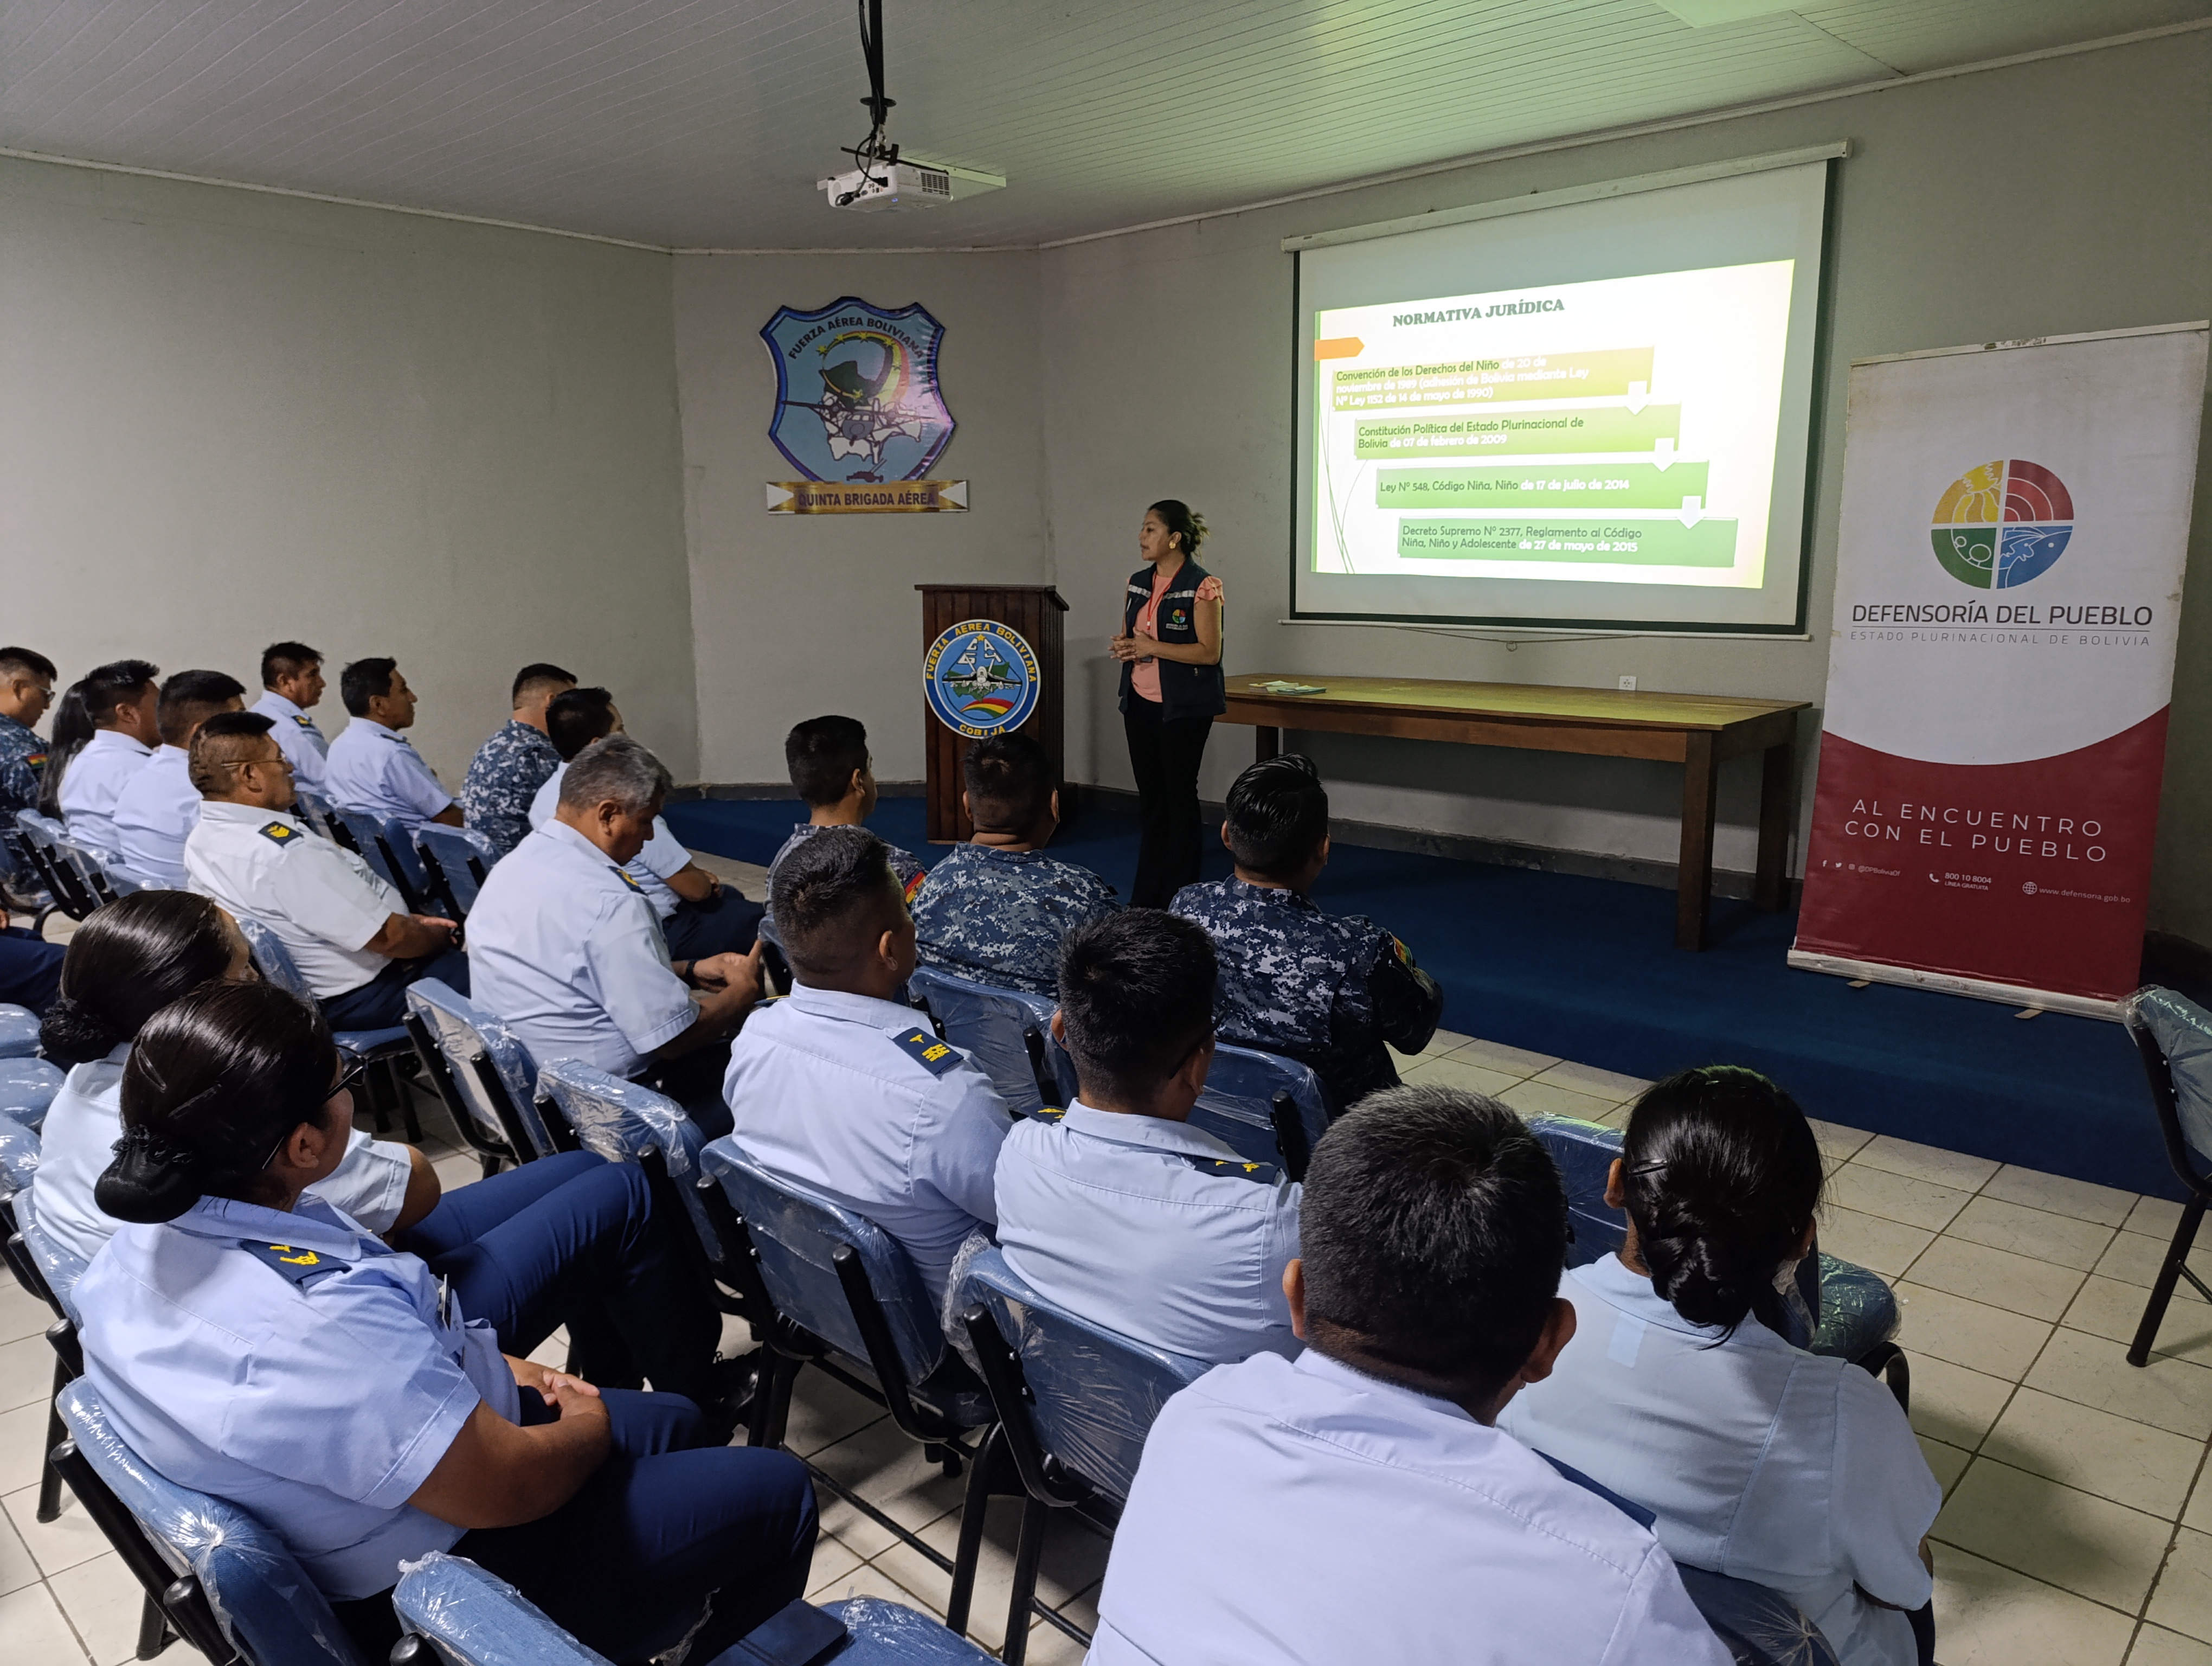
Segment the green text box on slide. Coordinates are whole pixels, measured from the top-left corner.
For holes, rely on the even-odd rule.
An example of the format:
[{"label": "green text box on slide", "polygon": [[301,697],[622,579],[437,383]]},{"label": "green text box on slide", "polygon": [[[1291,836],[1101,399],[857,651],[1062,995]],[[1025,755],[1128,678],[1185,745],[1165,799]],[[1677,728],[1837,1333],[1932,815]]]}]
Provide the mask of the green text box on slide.
[{"label": "green text box on slide", "polygon": [[1675,463],[1664,469],[1641,462],[1597,465],[1481,466],[1437,469],[1395,468],[1377,471],[1377,507],[1397,509],[1612,508],[1676,510],[1686,497],[1706,499],[1708,463]]},{"label": "green text box on slide", "polygon": [[1596,455],[1653,453],[1659,441],[1679,439],[1680,405],[1664,404],[1632,413],[1620,407],[1601,407],[1541,414],[1362,420],[1356,424],[1355,457],[1417,463],[1421,458],[1480,457],[1515,454]]},{"label": "green text box on slide", "polygon": [[1452,559],[1625,564],[1656,567],[1728,568],[1734,566],[1738,523],[1734,519],[1703,520],[1686,526],[1676,520],[1630,522],[1549,518],[1522,520],[1421,520],[1408,518],[1400,521],[1397,553],[1401,559]]},{"label": "green text box on slide", "polygon": [[1479,401],[1516,402],[1630,394],[1632,384],[1650,385],[1655,350],[1641,348],[1492,357],[1337,370],[1333,375],[1333,407],[1338,410],[1464,404]]}]

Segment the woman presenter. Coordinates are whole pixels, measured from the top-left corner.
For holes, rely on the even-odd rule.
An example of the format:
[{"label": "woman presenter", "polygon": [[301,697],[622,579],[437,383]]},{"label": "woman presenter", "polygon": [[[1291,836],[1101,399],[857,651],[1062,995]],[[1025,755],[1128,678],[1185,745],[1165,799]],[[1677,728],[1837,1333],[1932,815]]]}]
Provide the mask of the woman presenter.
[{"label": "woman presenter", "polygon": [[1125,598],[1123,632],[1109,641],[1109,654],[1121,664],[1119,697],[1141,811],[1141,846],[1131,905],[1165,909],[1176,891],[1200,878],[1199,769],[1212,721],[1225,709],[1222,672],[1223,597],[1221,583],[1194,559],[1206,532],[1205,522],[1180,500],[1164,500],[1151,505],[1139,528],[1139,550],[1146,563],[1131,576]]}]

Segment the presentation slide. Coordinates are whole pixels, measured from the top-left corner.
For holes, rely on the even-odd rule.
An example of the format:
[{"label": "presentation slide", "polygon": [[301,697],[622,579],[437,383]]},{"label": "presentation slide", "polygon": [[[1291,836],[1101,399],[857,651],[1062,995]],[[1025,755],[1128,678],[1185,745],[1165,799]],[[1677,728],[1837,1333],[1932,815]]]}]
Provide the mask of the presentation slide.
[{"label": "presentation slide", "polygon": [[[1818,288],[1818,195],[1790,173],[1825,177],[1825,164],[1671,187],[1302,252],[1301,535],[1294,593],[1300,613],[1483,623],[1767,630],[1798,628],[1814,293]],[[1310,284],[1308,264],[1348,253],[1358,260],[1349,304],[1330,304],[1328,270]],[[1512,284],[1440,292],[1423,279],[1503,270],[1527,274]],[[1671,246],[1764,252],[1773,258],[1675,264],[1664,259]],[[1587,277],[1575,269],[1610,263],[1645,269]],[[1729,221],[1730,238],[1684,230]]]}]

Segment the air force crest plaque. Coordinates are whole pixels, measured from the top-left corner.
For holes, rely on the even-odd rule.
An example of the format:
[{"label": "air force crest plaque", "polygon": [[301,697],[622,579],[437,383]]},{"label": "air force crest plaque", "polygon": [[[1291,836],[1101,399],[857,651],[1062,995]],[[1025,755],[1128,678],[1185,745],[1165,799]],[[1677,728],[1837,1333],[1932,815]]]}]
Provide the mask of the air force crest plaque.
[{"label": "air force crest plaque", "polygon": [[781,307],[760,332],[776,368],[776,395],[769,437],[804,480],[769,483],[768,508],[786,513],[938,511],[967,508],[966,483],[927,478],[957,427],[939,389],[938,365],[944,326],[918,303],[887,312],[849,295],[811,312]]},{"label": "air force crest plaque", "polygon": [[1010,626],[991,620],[972,619],[956,623],[939,635],[926,654],[924,669],[925,693],[933,713],[956,733],[978,739],[1018,728],[1036,709],[1041,684],[1038,661],[1029,642]]}]

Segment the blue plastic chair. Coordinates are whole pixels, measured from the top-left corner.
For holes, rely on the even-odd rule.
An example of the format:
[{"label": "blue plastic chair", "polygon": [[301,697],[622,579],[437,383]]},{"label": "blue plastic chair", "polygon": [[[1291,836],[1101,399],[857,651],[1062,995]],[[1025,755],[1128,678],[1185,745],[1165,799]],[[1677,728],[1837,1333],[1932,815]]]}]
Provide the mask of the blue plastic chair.
[{"label": "blue plastic chair", "polygon": [[53,907],[72,920],[82,921],[103,902],[74,856],[63,846],[67,832],[63,824],[27,808],[16,812],[15,822],[24,850],[53,902]]},{"label": "blue plastic chair", "polygon": [[411,912],[436,915],[444,912],[416,846],[411,827],[397,818],[386,818],[376,824],[376,836],[391,870],[398,877],[399,886]]},{"label": "blue plastic chair", "polygon": [[988,1076],[1013,1113],[1032,1116],[1048,1106],[1064,1110],[1075,1097],[1076,1084],[1064,1050],[1049,1042],[1049,1025],[1058,1003],[1051,998],[963,978],[937,967],[918,966],[908,982],[909,993],[927,1006],[939,1036],[963,1051]]},{"label": "blue plastic chair", "polygon": [[[452,919],[464,920],[492,866],[499,860],[499,852],[489,838],[477,830],[426,822],[413,830],[413,848],[426,878],[429,893],[441,897]],[[386,823],[387,833],[399,826],[398,823]]]},{"label": "blue plastic chair", "polygon": [[[769,1174],[726,1135],[704,1147],[702,1192],[766,1351],[753,1401],[750,1444],[782,1444],[794,1380],[810,1365],[886,1408],[895,1425],[951,1475],[977,1450],[961,1436],[993,1420],[989,1395],[947,1344],[938,1311],[908,1255],[877,1224],[805,1185]],[[819,1482],[943,1568],[942,1554],[821,1469],[810,1466]],[[946,1611],[957,1629],[963,1627],[976,1566],[974,1556],[951,1565],[954,1603]],[[981,1513],[982,1465],[970,1468],[970,1506]]]},{"label": "blue plastic chair", "polygon": [[33,1130],[41,1126],[47,1109],[65,1079],[64,1073],[53,1064],[43,1059],[21,1056],[0,1057],[0,1113],[11,1115]]},{"label": "blue plastic chair", "polygon": [[1789,1597],[1757,1584],[1679,1564],[1676,1569],[1693,1604],[1730,1651],[1736,1666],[1839,1666],[1834,1649],[1813,1621]]},{"label": "blue plastic chair", "polygon": [[424,897],[410,879],[410,873],[421,874],[409,844],[406,866],[402,866],[384,835],[385,824],[368,814],[334,806],[330,812],[334,840],[360,854],[374,873],[399,891],[406,912],[425,912]]},{"label": "blue plastic chair", "polygon": [[0,1059],[34,1057],[38,1053],[40,1046],[40,1020],[37,1015],[19,1006],[0,1002]]},{"label": "blue plastic chair", "polygon": [[[1894,1294],[1879,1275],[1816,1249],[1799,1263],[1797,1276],[1784,1299],[1786,1340],[1813,1353],[1852,1359],[1885,1378],[1902,1403],[1909,1395],[1909,1365],[1892,1341],[1900,1323]],[[1538,1114],[1527,1122],[1557,1163],[1565,1188],[1572,1237],[1566,1257],[1569,1267],[1585,1265],[1620,1249],[1626,1239],[1626,1215],[1605,1204],[1604,1195],[1611,1164],[1620,1154],[1626,1134],[1619,1129],[1573,1118]]]},{"label": "blue plastic chair", "polygon": [[1288,1058],[1225,1043],[1218,1043],[1205,1088],[1188,1118],[1190,1123],[1226,1141],[1247,1161],[1275,1163],[1293,1180],[1303,1180],[1313,1148],[1328,1125],[1331,1112],[1318,1078],[1309,1067]]},{"label": "blue plastic chair", "polygon": [[80,1377],[63,1390],[58,1402],[70,1438],[56,1450],[55,1460],[72,1490],[178,1634],[216,1663],[240,1658],[251,1666],[368,1666],[327,1603],[283,1541],[251,1514],[227,1502],[176,1485],[156,1474],[118,1437],[96,1389]]},{"label": "blue plastic chair", "polygon": [[408,988],[405,1026],[425,1069],[462,1138],[477,1152],[487,1177],[503,1163],[522,1164],[564,1148],[546,1122],[538,1104],[536,1061],[506,1023],[437,979],[423,978]]},{"label": "blue plastic chair", "polygon": [[293,813],[312,830],[336,842],[345,842],[337,839],[334,829],[336,813],[329,801],[311,791],[295,785]]},{"label": "blue plastic chair", "polygon": [[111,860],[101,863],[100,872],[109,891],[117,897],[151,890],[168,889],[154,879],[131,868],[119,860]]},{"label": "blue plastic chair", "polygon": [[[70,861],[101,906],[125,892],[125,886],[139,890],[155,888],[155,882],[131,869],[118,853],[65,833],[57,842],[59,849]],[[121,874],[125,885],[118,885],[116,875]]]},{"label": "blue plastic chair", "polygon": [[[413,1054],[413,1040],[405,1027],[333,1031],[333,1040],[342,1054],[367,1067],[362,1080],[368,1107],[380,1133],[389,1128],[389,1110],[398,1110],[410,1142],[419,1144],[422,1136],[411,1097],[399,1064]],[[262,978],[303,1000],[314,1001],[313,991],[279,935],[263,921],[241,913],[234,916]]]},{"label": "blue plastic chair", "polygon": [[[57,1323],[46,1333],[58,1354],[52,1393],[56,1395],[82,1369],[74,1345],[76,1310],[72,1292],[88,1264],[45,1233],[37,1222],[34,1179],[38,1156],[37,1140],[5,1116],[0,1116],[0,1162],[4,1162],[10,1194],[0,1205],[0,1229],[5,1229],[5,1256],[20,1287],[53,1313]],[[52,1398],[35,1516],[41,1523],[53,1521],[59,1514],[61,1475],[50,1456],[64,1435]]]},{"label": "blue plastic chair", "polygon": [[[436,1552],[409,1565],[392,1597],[407,1636],[391,1657],[393,1666],[427,1666],[433,1659],[453,1666],[608,1666],[605,1657],[579,1643],[511,1586],[465,1558]],[[934,1620],[910,1608],[875,1598],[859,1597],[818,1606],[845,1626],[848,1639],[833,1655],[839,1666],[971,1666],[994,1658]],[[702,1666],[758,1666],[763,1657],[740,1643]]]},{"label": "blue plastic chair", "polygon": [[2144,1367],[2178,1282],[2185,1280],[2210,1302],[2212,1291],[2186,1263],[2212,1195],[2212,1168],[2200,1168],[2198,1159],[2212,1160],[2212,1013],[2171,989],[2152,986],[2136,991],[2123,1006],[2123,1018],[2143,1066],[2170,1165],[2186,1191],[2186,1202],[2126,1356],[2130,1365]]},{"label": "blue plastic chair", "polygon": [[[1109,1534],[1128,1495],[1149,1431],[1168,1399],[1211,1369],[1210,1362],[1167,1353],[1105,1329],[1046,1300],[1015,1273],[994,1248],[967,1262],[957,1302],[1000,1421],[977,1467],[987,1471],[1010,1462],[1024,1494],[1003,1657],[1009,1666],[1020,1666],[1048,1523],[1054,1510],[1071,1510],[1095,1530]],[[984,1512],[978,1508],[963,1514],[961,1548],[980,1551]]]}]

